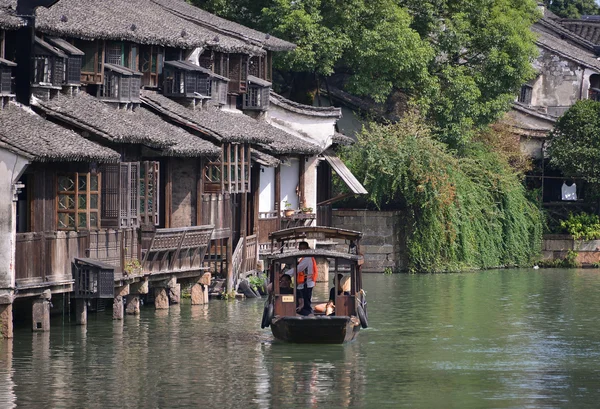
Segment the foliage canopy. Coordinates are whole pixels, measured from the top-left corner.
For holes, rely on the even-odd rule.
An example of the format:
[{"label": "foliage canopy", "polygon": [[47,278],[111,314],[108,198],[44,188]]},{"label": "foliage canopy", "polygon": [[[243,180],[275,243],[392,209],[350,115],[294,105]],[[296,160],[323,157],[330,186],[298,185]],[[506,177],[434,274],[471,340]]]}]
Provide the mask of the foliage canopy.
[{"label": "foliage canopy", "polygon": [[600,183],[600,103],[592,100],[581,100],[572,106],[563,116],[558,119],[554,129],[550,135],[550,143],[548,147],[548,154],[551,158],[550,163],[560,169],[567,177],[581,177],[597,187]]},{"label": "foliage canopy", "polygon": [[379,207],[387,201],[403,211],[407,235],[407,245],[410,270],[430,272],[457,270],[465,268],[488,268],[502,266],[529,265],[540,250],[542,227],[540,210],[525,197],[525,190],[513,169],[498,154],[491,152],[482,144],[472,143],[469,152],[463,156],[454,155],[446,146],[431,137],[431,132],[417,116],[409,115],[395,125],[372,124],[360,133],[358,144],[345,150],[343,157],[355,175],[362,181],[369,192],[369,199]]},{"label": "foliage canopy", "polygon": [[416,103],[423,114],[434,126],[434,131],[448,143],[459,144],[471,137],[473,129],[482,128],[497,119],[509,106],[520,86],[534,75],[531,63],[536,54],[531,25],[539,16],[534,0],[231,0],[189,0],[198,6],[227,18],[293,42],[298,45],[295,51],[277,57],[276,66],[282,71],[330,76],[335,73],[344,77],[346,91],[382,102],[394,91],[404,92]]},{"label": "foliage canopy", "polygon": [[549,10],[561,17],[566,18],[579,18],[583,15],[597,15],[600,11],[594,0],[545,0],[545,4]]}]

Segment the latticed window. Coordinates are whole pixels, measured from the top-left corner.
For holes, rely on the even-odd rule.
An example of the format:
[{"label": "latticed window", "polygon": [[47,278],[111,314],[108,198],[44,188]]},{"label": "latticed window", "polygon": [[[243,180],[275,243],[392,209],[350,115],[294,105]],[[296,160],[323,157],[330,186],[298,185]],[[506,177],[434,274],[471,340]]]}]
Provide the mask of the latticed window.
[{"label": "latticed window", "polygon": [[250,184],[249,163],[249,148],[247,144],[225,144],[223,147],[222,154],[223,160],[222,175],[224,190],[233,193],[239,193],[248,192]]},{"label": "latticed window", "polygon": [[217,192],[221,191],[222,175],[222,163],[221,158],[206,162],[204,169],[204,190],[206,193],[213,192]]},{"label": "latticed window", "polygon": [[112,98],[117,99],[119,96],[119,84],[120,76],[116,74],[111,71],[107,70],[104,77],[104,82],[102,92],[102,96],[106,98]]},{"label": "latticed window", "polygon": [[83,229],[94,230],[99,228],[100,194],[100,175],[93,173],[71,173],[59,175],[57,179],[57,217],[59,230],[78,230]]},{"label": "latticed window", "polygon": [[130,162],[113,165],[108,164],[102,166],[102,173],[105,184],[102,195],[102,226],[107,227],[136,227],[142,224],[158,225],[159,219],[159,163],[152,161],[144,162]]},{"label": "latticed window", "polygon": [[106,62],[111,64],[118,65],[124,65],[124,47],[122,43],[109,43],[106,47]]}]

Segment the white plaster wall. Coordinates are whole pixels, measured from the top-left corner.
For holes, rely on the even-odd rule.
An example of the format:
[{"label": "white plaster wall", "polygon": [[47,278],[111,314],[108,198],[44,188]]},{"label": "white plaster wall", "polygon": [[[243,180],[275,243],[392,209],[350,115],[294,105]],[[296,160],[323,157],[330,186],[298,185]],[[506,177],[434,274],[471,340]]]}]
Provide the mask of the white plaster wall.
[{"label": "white plaster wall", "polygon": [[319,145],[326,149],[331,143],[331,139],[335,130],[335,124],[338,118],[324,117],[315,117],[300,114],[286,110],[274,104],[270,104],[268,112],[268,116],[271,124],[287,131],[295,131],[294,134]]},{"label": "white plaster wall", "polygon": [[280,209],[285,210],[285,200],[291,204],[292,209],[299,209],[299,201],[297,191],[299,180],[299,158],[292,158],[281,164],[280,172],[281,186],[281,197]]},{"label": "white plaster wall", "polygon": [[[307,157],[305,165],[304,182],[304,190],[305,206],[313,208],[313,213],[316,213],[317,209],[317,176],[318,156]],[[316,220],[314,220],[312,225],[316,225]]]},{"label": "white plaster wall", "polygon": [[16,232],[16,202],[13,201],[14,195],[13,185],[17,182],[22,173],[29,162],[24,158],[6,150],[0,148],[0,289],[4,289],[14,287],[15,283],[15,272],[14,267]]},{"label": "white plaster wall", "polygon": [[267,167],[261,166],[260,178],[259,191],[259,212],[271,212],[275,210],[275,168],[271,167]]},{"label": "white plaster wall", "polygon": [[578,64],[556,54],[544,49],[540,49],[540,55],[534,64],[534,68],[542,73],[533,84],[532,103],[533,106],[571,106],[579,99],[582,89],[582,81],[584,81],[584,69]]}]

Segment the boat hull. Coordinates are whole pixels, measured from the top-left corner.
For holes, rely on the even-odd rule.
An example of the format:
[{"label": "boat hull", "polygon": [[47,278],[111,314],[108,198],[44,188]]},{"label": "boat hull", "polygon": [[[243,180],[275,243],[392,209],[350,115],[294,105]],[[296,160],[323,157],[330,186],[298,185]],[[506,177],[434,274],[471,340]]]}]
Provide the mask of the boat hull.
[{"label": "boat hull", "polygon": [[274,337],[279,340],[286,342],[295,343],[334,344],[340,344],[351,341],[355,338],[360,329],[360,323],[356,317],[320,316],[311,317],[297,316],[287,316],[283,317],[275,317],[272,321],[270,326]]}]

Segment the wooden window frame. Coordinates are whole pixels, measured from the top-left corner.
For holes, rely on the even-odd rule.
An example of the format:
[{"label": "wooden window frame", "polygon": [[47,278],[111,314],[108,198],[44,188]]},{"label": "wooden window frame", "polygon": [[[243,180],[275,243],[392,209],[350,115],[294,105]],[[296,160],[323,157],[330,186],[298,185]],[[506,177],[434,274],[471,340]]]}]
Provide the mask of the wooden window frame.
[{"label": "wooden window frame", "polygon": [[520,92],[518,99],[519,102],[528,105],[530,105],[532,100],[533,92],[533,87],[530,85],[526,84],[521,87]]},{"label": "wooden window frame", "polygon": [[[100,221],[101,209],[101,174],[92,172],[60,172],[56,178],[56,196],[57,230],[64,231],[96,230],[100,229],[101,219]],[[60,177],[72,177],[74,181],[74,190],[60,190]],[[61,227],[60,216],[62,214],[73,215],[74,219],[74,227]],[[73,198],[74,202],[74,208],[61,209],[60,202],[61,196],[69,196]],[[81,195],[85,195],[86,205],[84,209],[80,208],[79,203],[79,199]],[[86,220],[85,227],[81,226],[79,222],[79,214],[86,214]],[[97,178],[97,190],[90,190],[92,176]],[[86,189],[80,189],[79,177],[86,177]],[[97,208],[90,208],[91,199],[92,195],[96,195]],[[90,222],[92,213],[96,213],[96,223],[93,227]]]},{"label": "wooden window frame", "polygon": [[[160,199],[160,163],[157,161],[145,161],[140,163],[139,194],[139,203],[138,216],[141,225],[159,225]],[[152,190],[148,189],[148,186],[152,186]]]},{"label": "wooden window frame", "polygon": [[74,45],[85,53],[90,50],[91,47],[85,47],[82,42],[91,43],[95,46],[93,58],[93,63],[94,71],[85,71],[85,65],[87,54],[82,58],[81,65],[81,76],[80,80],[83,85],[88,83],[95,84],[101,84],[105,81],[103,77],[104,71],[104,64],[105,52],[104,41],[100,40],[87,41],[85,40],[80,40],[80,42],[74,42]]}]

